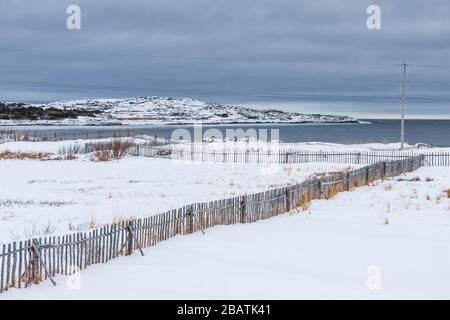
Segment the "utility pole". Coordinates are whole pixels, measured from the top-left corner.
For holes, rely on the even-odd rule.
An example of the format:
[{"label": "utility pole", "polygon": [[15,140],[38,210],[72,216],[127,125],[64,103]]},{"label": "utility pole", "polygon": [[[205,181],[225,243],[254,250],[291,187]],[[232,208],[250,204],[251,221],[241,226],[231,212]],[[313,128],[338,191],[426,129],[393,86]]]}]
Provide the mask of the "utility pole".
[{"label": "utility pole", "polygon": [[401,150],[403,150],[405,141],[404,137],[405,133],[405,107],[406,99],[405,95],[406,83],[406,66],[407,68],[406,60],[403,60],[403,63],[399,65],[404,68],[403,69],[403,78],[401,82],[402,83],[401,102],[402,106],[401,113]]}]

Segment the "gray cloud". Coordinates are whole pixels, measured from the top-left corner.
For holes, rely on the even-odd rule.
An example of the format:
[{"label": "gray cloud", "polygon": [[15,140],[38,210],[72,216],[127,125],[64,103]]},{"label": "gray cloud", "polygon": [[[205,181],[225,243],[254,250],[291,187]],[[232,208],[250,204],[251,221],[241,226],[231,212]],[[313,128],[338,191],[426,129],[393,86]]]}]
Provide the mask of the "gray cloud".
[{"label": "gray cloud", "polygon": [[[296,99],[291,96],[306,95],[399,96],[400,68],[396,65],[405,57],[410,61],[408,95],[418,97],[449,98],[450,44],[450,5],[446,0],[379,1],[351,0],[326,1],[262,0],[165,0],[91,1],[87,0],[53,1],[3,0],[0,12],[0,80],[43,82],[148,88],[169,88],[172,92],[70,89],[66,88],[9,86],[0,83],[0,100],[40,101],[87,97],[112,96],[157,95],[185,96],[227,103],[281,106],[295,111],[349,113],[353,114],[398,113],[398,105],[387,103],[344,102],[327,99]],[[409,113],[424,115],[450,114],[450,103],[428,104],[415,104],[408,106]],[[82,11],[82,31],[70,31],[65,28],[66,9],[69,4],[78,4]],[[380,5],[382,12],[382,30],[371,31],[366,28],[366,7],[374,3]],[[241,96],[188,93],[180,93],[179,90],[210,91],[255,92],[260,94]],[[260,97],[261,93],[281,93],[284,97]]]}]

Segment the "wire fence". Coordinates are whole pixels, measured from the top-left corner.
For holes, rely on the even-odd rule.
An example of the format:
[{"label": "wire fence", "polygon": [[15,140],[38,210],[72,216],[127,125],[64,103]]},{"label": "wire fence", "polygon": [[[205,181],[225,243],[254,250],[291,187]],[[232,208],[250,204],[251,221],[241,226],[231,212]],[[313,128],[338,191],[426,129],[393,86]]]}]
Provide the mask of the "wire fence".
[{"label": "wire fence", "polygon": [[242,196],[202,203],[196,203],[145,218],[118,222],[85,232],[31,239],[0,245],[0,293],[12,288],[25,288],[49,279],[56,286],[54,278],[56,274],[69,275],[95,264],[105,263],[119,256],[129,255],[138,249],[143,256],[143,248],[154,246],[160,242],[178,235],[185,235],[204,230],[217,225],[227,225],[253,222],[271,217],[307,206],[313,199],[329,199],[339,192],[352,190],[354,188],[370,184],[376,180],[388,178],[418,169],[423,164],[424,156],[416,156],[399,160],[378,162],[355,170],[339,172],[323,176],[313,176],[302,183]]},{"label": "wire fence", "polygon": [[235,148],[215,150],[199,145],[183,146],[179,144],[170,146],[136,145],[129,149],[129,153],[136,156],[155,157],[179,160],[208,162],[231,163],[271,163],[282,164],[297,163],[320,162],[337,163],[360,164],[370,164],[381,161],[388,161],[405,159],[423,154],[424,166],[450,166],[450,152],[429,152],[420,154],[419,151],[346,151],[341,152],[331,151],[314,151],[285,149],[263,150],[253,150],[241,148]]},{"label": "wire fence", "polygon": [[84,129],[70,130],[40,130],[38,129],[34,130],[30,129],[21,131],[22,130],[0,130],[0,143],[4,142],[27,141],[57,141],[76,140],[83,139],[81,140],[103,139],[126,138],[138,137],[142,136],[151,139],[159,139],[170,140],[170,139],[160,134],[156,134],[148,135],[144,129],[131,129],[95,130],[88,127]]}]

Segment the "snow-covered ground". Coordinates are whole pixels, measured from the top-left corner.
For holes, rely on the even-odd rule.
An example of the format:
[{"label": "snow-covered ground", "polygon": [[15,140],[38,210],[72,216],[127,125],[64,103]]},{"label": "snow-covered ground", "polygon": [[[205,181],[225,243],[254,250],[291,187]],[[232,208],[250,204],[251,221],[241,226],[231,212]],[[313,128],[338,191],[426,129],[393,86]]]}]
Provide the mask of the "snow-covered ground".
[{"label": "snow-covered ground", "polygon": [[[57,154],[64,148],[78,145],[82,149],[88,143],[109,142],[113,139],[110,138],[103,139],[92,139],[88,140],[82,139],[75,140],[53,141],[19,141],[0,143],[0,152],[4,151],[21,152],[41,152]],[[131,138],[120,138],[123,140],[130,141],[138,144],[147,142],[147,140]]]},{"label": "snow-covered ground", "polygon": [[[118,161],[104,162],[93,162],[87,157],[64,161],[14,160],[0,160],[0,242],[40,235],[49,230],[54,234],[58,234],[87,229],[102,224],[111,223],[115,219],[134,217],[146,217],[193,203],[226,198],[237,195],[257,192],[303,181],[310,175],[316,172],[341,170],[349,166],[341,164],[316,164],[280,165],[184,163],[161,159],[134,157],[130,156]],[[50,143],[39,143],[46,148],[40,149],[31,143],[26,149],[49,152],[57,147]]]},{"label": "snow-covered ground", "polygon": [[450,188],[450,168],[426,167],[410,174],[340,194],[329,200],[315,200],[307,210],[281,216],[251,224],[224,226],[207,229],[205,235],[200,233],[176,237],[145,250],[145,257],[135,254],[129,257],[122,257],[103,265],[93,266],[72,277],[57,276],[58,287],[53,288],[49,282],[27,289],[13,289],[1,295],[0,299],[115,299],[275,299],[328,298],[401,299],[405,298],[450,299],[450,258],[447,253],[450,245],[450,200],[444,190]]}]

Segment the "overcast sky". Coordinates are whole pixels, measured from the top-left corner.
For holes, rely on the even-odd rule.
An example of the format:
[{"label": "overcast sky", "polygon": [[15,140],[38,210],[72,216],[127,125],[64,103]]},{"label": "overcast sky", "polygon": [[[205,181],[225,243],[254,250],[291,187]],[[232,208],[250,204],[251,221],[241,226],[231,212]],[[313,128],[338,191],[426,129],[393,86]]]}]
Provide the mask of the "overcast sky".
[{"label": "overcast sky", "polygon": [[[408,69],[407,95],[414,98],[450,99],[450,2],[446,0],[370,0],[330,0],[326,1],[274,0],[131,0],[124,1],[81,0],[2,0],[0,6],[0,100],[37,102],[88,97],[121,97],[151,95],[182,96],[222,103],[277,107],[302,112],[323,112],[376,117],[397,115],[401,105],[387,101],[386,97],[398,97],[400,93],[401,62],[404,57],[411,65]],[[408,103],[408,115],[418,117],[450,117],[450,102]],[[71,3],[81,7],[81,30],[67,30],[66,25],[66,9]],[[106,87],[101,89],[26,86],[8,85],[1,81],[70,84]],[[381,30],[368,30],[366,9],[372,3],[381,7]],[[125,90],[110,87],[131,88]]]}]

